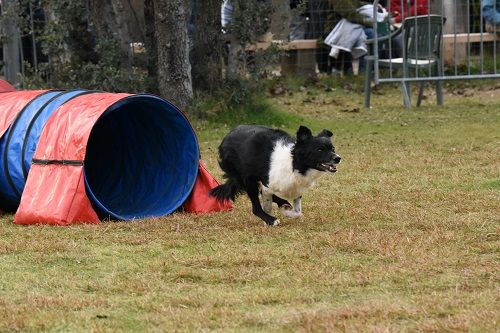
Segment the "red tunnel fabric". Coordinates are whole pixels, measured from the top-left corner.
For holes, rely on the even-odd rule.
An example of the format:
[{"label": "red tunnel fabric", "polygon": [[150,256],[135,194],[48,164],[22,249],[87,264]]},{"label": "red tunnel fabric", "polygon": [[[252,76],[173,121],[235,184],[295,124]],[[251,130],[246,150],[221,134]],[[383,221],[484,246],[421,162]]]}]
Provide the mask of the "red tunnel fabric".
[{"label": "red tunnel fabric", "polygon": [[199,170],[196,182],[190,197],[185,202],[183,207],[185,212],[198,214],[202,214],[215,212],[228,211],[233,208],[231,201],[219,202],[215,198],[208,195],[209,191],[219,185],[218,181],[212,176],[206,168],[204,163],[201,159],[199,162]]},{"label": "red tunnel fabric", "polygon": [[[14,224],[33,224],[40,223],[58,225],[65,225],[79,223],[99,223],[99,219],[86,193],[83,169],[83,162],[79,165],[47,164],[32,164],[18,210],[15,215]],[[93,126],[100,116],[112,105],[118,101],[130,95],[123,93],[91,93],[71,100],[57,109],[46,124],[41,135],[35,154],[34,159],[46,161],[50,160],[61,161],[84,161],[88,139]]]},{"label": "red tunnel fabric", "polygon": [[4,135],[7,130],[21,110],[36,97],[46,92],[46,90],[36,90],[32,91],[11,91],[2,93],[0,100],[0,110],[3,110],[0,114],[0,138]]},{"label": "red tunnel fabric", "polygon": [[[0,93],[2,93],[2,97],[0,100],[0,110],[3,110],[0,113],[0,138],[4,135],[7,130],[21,110],[32,100],[37,96],[43,94],[46,90],[26,91],[17,91],[8,83],[6,81],[0,80]],[[0,210],[0,216],[2,213]]]},{"label": "red tunnel fabric", "polygon": [[0,93],[5,92],[14,91],[16,90],[11,84],[4,80],[0,80]]}]

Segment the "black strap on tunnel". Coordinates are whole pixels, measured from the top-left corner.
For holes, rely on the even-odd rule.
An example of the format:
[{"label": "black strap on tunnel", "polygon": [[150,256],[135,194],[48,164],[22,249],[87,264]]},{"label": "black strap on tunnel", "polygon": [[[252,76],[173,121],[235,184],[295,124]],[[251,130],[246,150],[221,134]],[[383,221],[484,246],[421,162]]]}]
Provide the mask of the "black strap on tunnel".
[{"label": "black strap on tunnel", "polygon": [[10,126],[9,134],[6,139],[4,153],[2,159],[3,159],[4,173],[6,179],[11,189],[17,196],[21,195],[15,186],[13,181],[8,170],[9,170],[8,161],[8,146],[13,134],[13,130],[19,121],[20,118],[27,108],[37,99],[42,96],[59,90],[49,90],[36,96],[25,105],[17,115],[14,120]]},{"label": "black strap on tunnel", "polygon": [[[30,132],[35,122],[38,118],[42,112],[48,105],[50,103],[55,99],[59,97],[64,94],[74,92],[72,91],[83,90],[81,89],[74,89],[65,91],[55,96],[45,103],[37,112],[31,120],[27,128],[26,134]],[[95,90],[90,90],[86,91],[83,91],[80,93],[73,96],[59,106],[60,107],[66,103],[77,97],[88,94],[93,93],[102,92]],[[21,157],[21,161],[23,161],[26,154],[27,144],[26,139],[23,143]],[[24,178],[26,181],[28,174],[28,170],[23,162],[22,167]]]},{"label": "black strap on tunnel", "polygon": [[48,165],[55,164],[71,166],[83,166],[84,162],[83,160],[58,160],[54,159],[50,160],[38,159],[33,159],[31,164],[42,165]]}]

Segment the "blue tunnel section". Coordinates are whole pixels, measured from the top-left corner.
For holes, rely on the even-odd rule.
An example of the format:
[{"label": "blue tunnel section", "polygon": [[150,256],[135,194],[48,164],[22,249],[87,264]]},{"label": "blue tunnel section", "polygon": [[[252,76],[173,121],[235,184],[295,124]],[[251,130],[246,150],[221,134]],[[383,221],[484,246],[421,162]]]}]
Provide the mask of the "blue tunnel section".
[{"label": "blue tunnel section", "polygon": [[101,219],[131,220],[170,214],[181,206],[190,194],[196,180],[198,169],[199,151],[197,139],[193,129],[181,111],[167,101],[152,95],[132,95],[116,103],[107,109],[92,128],[87,146],[84,164],[86,190],[93,206]]},{"label": "blue tunnel section", "polygon": [[21,195],[25,185],[32,159],[34,153],[43,127],[48,119],[57,108],[71,99],[80,95],[88,93],[86,90],[78,90],[62,91],[52,90],[44,93],[35,98],[31,101],[21,110],[0,141],[0,187],[1,209],[8,211],[15,211],[21,199]]}]

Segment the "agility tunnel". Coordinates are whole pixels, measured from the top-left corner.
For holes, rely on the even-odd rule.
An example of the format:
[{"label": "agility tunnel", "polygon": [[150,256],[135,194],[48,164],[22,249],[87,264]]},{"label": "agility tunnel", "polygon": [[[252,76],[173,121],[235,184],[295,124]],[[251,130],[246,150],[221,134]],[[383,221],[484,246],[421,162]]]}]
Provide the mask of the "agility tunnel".
[{"label": "agility tunnel", "polygon": [[[20,224],[46,223],[63,225],[75,223],[97,223],[103,219],[130,220],[167,215],[179,209],[189,197],[197,181],[199,166],[199,148],[195,132],[184,114],[171,103],[157,96],[146,94],[111,93],[81,90],[0,91],[0,209],[10,211],[17,211],[14,222]],[[199,197],[197,201],[201,203],[207,198]],[[211,177],[203,167],[206,176]],[[221,206],[220,210],[229,209]]]}]

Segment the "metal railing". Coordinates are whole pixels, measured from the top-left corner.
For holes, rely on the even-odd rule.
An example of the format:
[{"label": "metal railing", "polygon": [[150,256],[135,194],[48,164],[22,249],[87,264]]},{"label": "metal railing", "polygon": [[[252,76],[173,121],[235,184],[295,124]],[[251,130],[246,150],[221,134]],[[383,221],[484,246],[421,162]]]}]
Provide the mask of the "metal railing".
[{"label": "metal railing", "polygon": [[[429,24],[429,29],[409,29],[404,21],[412,19],[409,14],[402,22],[400,29],[395,29],[387,36],[380,35],[377,30],[377,22],[373,23],[374,36],[371,55],[367,57],[367,63],[373,66],[372,73],[367,70],[372,82],[367,79],[365,84],[365,106],[370,107],[370,88],[366,84],[397,83],[402,84],[405,106],[411,106],[409,86],[410,82],[417,82],[421,84],[421,89],[419,93],[419,105],[424,82],[432,81],[439,85],[442,81],[453,80],[487,79],[500,78],[499,64],[497,59],[498,43],[500,39],[500,27],[486,22],[479,0],[471,4],[470,0],[441,0],[440,4],[429,2],[426,16],[421,14],[429,20],[414,20],[415,24]],[[419,31],[430,31],[431,17],[441,16],[439,50],[435,50],[436,59],[424,58],[412,59],[412,55],[408,53],[408,43],[418,40],[427,36],[418,36]],[[414,0],[401,0],[401,9],[405,3],[408,9]],[[374,18],[380,0],[374,0]],[[416,67],[411,64],[416,61],[420,61],[426,65]],[[432,67],[435,63],[439,61],[436,72]],[[397,44],[398,33],[403,44]],[[497,10],[495,0],[493,0],[493,11]],[[427,47],[430,48],[433,41],[429,39]],[[416,48],[427,46],[417,43]],[[391,13],[390,0],[387,9]],[[419,49],[411,51],[419,54]],[[385,54],[381,55],[382,47]],[[487,32],[486,25],[490,28]]]}]

